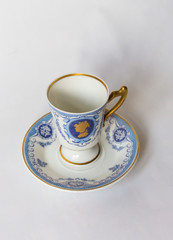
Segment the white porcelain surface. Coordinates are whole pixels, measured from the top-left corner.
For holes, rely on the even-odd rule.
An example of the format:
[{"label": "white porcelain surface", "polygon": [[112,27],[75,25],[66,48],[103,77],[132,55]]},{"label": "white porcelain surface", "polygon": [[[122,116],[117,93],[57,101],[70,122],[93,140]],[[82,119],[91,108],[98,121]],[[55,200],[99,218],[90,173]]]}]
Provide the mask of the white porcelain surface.
[{"label": "white porcelain surface", "polygon": [[99,155],[100,149],[99,145],[97,143],[96,145],[88,149],[79,151],[72,150],[67,148],[63,146],[61,146],[59,152],[60,150],[64,158],[74,163],[81,164],[86,163],[91,161]]},{"label": "white porcelain surface", "polygon": [[59,80],[51,86],[48,92],[48,98],[51,104],[55,107],[63,111],[74,113],[78,113],[87,112],[95,110],[105,104],[109,96],[109,94],[105,86],[101,82],[96,79],[92,77],[79,75],[74,75],[76,76],[68,76]]}]

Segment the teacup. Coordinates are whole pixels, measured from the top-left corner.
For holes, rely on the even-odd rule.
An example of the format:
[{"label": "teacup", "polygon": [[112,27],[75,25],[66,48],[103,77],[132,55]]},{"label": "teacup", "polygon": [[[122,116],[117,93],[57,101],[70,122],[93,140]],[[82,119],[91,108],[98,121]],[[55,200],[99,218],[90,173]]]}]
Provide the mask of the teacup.
[{"label": "teacup", "polygon": [[[104,124],[104,121],[120,107],[124,101],[127,95],[127,87],[125,86],[121,87],[119,91],[114,91],[109,95],[108,85],[98,77],[87,74],[76,73],[74,74],[68,74],[57,79],[50,84],[47,91],[47,96],[48,100],[55,123],[58,138],[61,145],[59,149],[61,157],[68,162],[78,165],[88,164],[95,160],[100,155],[100,148],[99,141],[102,128]],[[106,112],[105,109],[106,105],[115,98],[120,96],[119,100],[112,109]]]}]

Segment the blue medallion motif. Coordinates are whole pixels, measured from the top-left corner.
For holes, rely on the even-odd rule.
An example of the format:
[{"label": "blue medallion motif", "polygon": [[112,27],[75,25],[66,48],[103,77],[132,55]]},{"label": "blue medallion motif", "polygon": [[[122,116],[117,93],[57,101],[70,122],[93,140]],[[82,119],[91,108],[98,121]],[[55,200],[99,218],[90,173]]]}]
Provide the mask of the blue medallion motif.
[{"label": "blue medallion motif", "polygon": [[70,144],[80,147],[82,147],[94,141],[100,132],[103,122],[103,117],[100,117],[101,113],[102,112],[97,112],[97,114],[93,115],[94,114],[87,115],[81,116],[83,115],[77,116],[69,117],[58,115],[54,110],[53,115],[55,119],[55,122],[59,132],[64,139]]},{"label": "blue medallion motif", "polygon": [[127,134],[127,133],[126,129],[122,128],[117,128],[119,129],[115,129],[117,130],[115,131],[113,136],[115,141],[117,142],[121,142],[126,138]]},{"label": "blue medallion motif", "polygon": [[45,123],[41,124],[38,128],[38,133],[41,137],[46,138],[46,139],[51,137],[52,135],[52,128],[50,127],[51,126]]},{"label": "blue medallion motif", "polygon": [[91,135],[94,129],[94,121],[91,119],[83,119],[79,120],[76,120],[70,123],[69,126],[69,131],[74,138],[81,139],[88,137]]},{"label": "blue medallion motif", "polygon": [[99,119],[98,115],[93,115],[95,116],[81,117],[79,119],[73,118],[74,119],[65,118],[64,120],[65,124],[63,126],[65,131],[63,132],[69,137],[65,139],[68,141],[68,143],[75,144],[75,145],[80,147],[86,145],[90,142],[94,140],[97,136],[101,127],[101,123],[99,127],[98,126],[99,122],[98,117]]},{"label": "blue medallion motif", "polygon": [[118,151],[120,151],[127,147],[127,143],[131,144],[130,137],[129,139],[130,133],[124,124],[119,125],[115,117],[113,116],[112,116],[106,121],[109,123],[106,128],[105,130],[106,134],[106,138],[108,142],[112,145],[112,148]]}]

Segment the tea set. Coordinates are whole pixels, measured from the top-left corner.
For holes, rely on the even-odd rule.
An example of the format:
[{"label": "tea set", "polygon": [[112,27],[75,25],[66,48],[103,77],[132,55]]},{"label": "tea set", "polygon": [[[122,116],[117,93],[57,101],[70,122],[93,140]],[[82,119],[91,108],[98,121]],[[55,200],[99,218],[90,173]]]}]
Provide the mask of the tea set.
[{"label": "tea set", "polygon": [[[93,75],[80,73],[75,73],[62,76],[55,80],[48,86],[47,93],[47,98],[51,112],[43,116],[34,123],[29,129],[25,135],[22,148],[24,160],[29,170],[40,180],[54,187],[65,190],[78,191],[94,190],[114,183],[123,178],[133,167],[137,159],[139,151],[139,143],[137,135],[132,126],[124,119],[114,112],[125,102],[128,90],[126,86],[122,86],[118,91],[113,91],[110,95],[107,84],[101,79]],[[105,106],[116,97],[120,97],[117,103],[108,111]]]}]

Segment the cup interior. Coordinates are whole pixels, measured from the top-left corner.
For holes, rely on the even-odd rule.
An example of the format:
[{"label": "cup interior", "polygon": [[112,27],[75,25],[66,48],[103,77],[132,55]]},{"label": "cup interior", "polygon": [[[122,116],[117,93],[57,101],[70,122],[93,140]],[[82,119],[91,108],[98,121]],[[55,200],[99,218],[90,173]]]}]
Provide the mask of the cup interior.
[{"label": "cup interior", "polygon": [[89,75],[81,74],[72,74],[60,78],[56,80],[50,85],[48,89],[47,96],[49,101],[54,107],[66,112],[76,113],[80,113],[92,111],[97,109],[104,105],[107,102],[108,98],[108,89],[106,84],[101,80],[96,77]]}]

